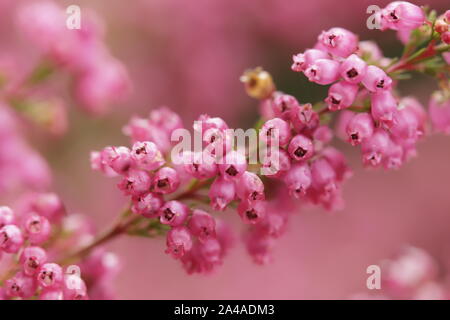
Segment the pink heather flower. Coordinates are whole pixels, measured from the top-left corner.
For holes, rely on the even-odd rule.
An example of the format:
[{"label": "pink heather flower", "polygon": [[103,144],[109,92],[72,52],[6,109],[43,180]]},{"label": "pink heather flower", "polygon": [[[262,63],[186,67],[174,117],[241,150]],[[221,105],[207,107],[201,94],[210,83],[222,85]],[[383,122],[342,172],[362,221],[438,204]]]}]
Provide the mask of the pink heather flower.
[{"label": "pink heather flower", "polygon": [[212,156],[218,158],[222,157],[226,153],[231,150],[233,141],[233,134],[229,131],[216,128],[208,128],[203,134],[203,140],[207,146],[203,151],[207,154],[204,156]]},{"label": "pink heather flower", "polygon": [[260,131],[259,136],[261,140],[265,142],[269,145],[272,145],[274,140],[278,140],[278,146],[284,146],[288,144],[291,138],[291,131],[289,123],[279,118],[273,118],[264,123]]},{"label": "pink heather flower", "polygon": [[359,43],[358,54],[361,58],[363,56],[368,58],[371,61],[379,61],[384,58],[384,56],[380,48],[375,41],[362,41],[360,42]]},{"label": "pink heather flower", "polygon": [[387,169],[399,169],[403,163],[404,156],[404,152],[402,146],[398,144],[391,140],[388,148],[385,154],[384,155],[383,162],[383,166]]},{"label": "pink heather flower", "polygon": [[160,223],[168,225],[175,227],[182,225],[186,220],[189,214],[189,210],[187,206],[181,202],[173,200],[167,202],[161,207],[160,212]]},{"label": "pink heather flower", "polygon": [[24,219],[23,226],[27,238],[32,245],[38,245],[43,243],[49,239],[51,231],[51,227],[50,222],[46,218],[35,213],[31,213]]},{"label": "pink heather flower", "polygon": [[438,132],[442,132],[446,134],[450,134],[450,100],[444,98],[444,94],[438,90],[437,92],[433,93],[430,99],[429,104],[429,110],[430,118],[434,128]]},{"label": "pink heather flower", "polygon": [[85,300],[88,298],[86,285],[82,278],[75,274],[65,274],[63,278],[62,288],[63,290],[64,300]]},{"label": "pink heather flower", "polygon": [[39,296],[39,300],[64,300],[64,297],[63,290],[62,290],[58,288],[46,288],[42,290]]},{"label": "pink heather flower", "polygon": [[286,229],[287,223],[287,214],[279,212],[282,210],[275,209],[267,212],[265,219],[256,227],[262,230],[260,231],[274,238],[278,238],[283,235]]},{"label": "pink heather flower", "polygon": [[272,161],[272,157],[268,156],[263,159],[262,167],[266,169],[266,171],[265,175],[270,177],[273,178],[278,178],[283,176],[285,172],[286,172],[290,169],[291,165],[291,159],[289,155],[285,150],[279,148],[277,158],[278,156],[278,163]]},{"label": "pink heather flower", "polygon": [[347,58],[344,61],[340,66],[340,74],[344,79],[346,81],[355,84],[359,83],[364,77],[366,72],[367,66],[366,62],[360,58],[356,54],[352,54]]},{"label": "pink heather flower", "polygon": [[119,259],[117,255],[111,252],[105,250],[101,247],[98,247],[91,252],[88,257],[83,260],[80,266],[82,273],[86,278],[93,279],[97,285],[100,282],[111,282],[118,273],[121,267]]},{"label": "pink heather flower", "polygon": [[139,196],[146,193],[150,191],[151,183],[151,179],[148,173],[144,171],[138,170],[130,169],[126,177],[124,177],[122,181],[118,184],[119,189],[122,190],[125,195]]},{"label": "pink heather flower", "polygon": [[444,14],[444,19],[449,25],[450,23],[450,10],[447,10]]},{"label": "pink heather flower", "polygon": [[90,67],[88,71],[76,78],[74,91],[76,98],[81,102],[81,106],[87,111],[93,114],[103,114],[107,109],[108,105],[122,98],[128,93],[130,84],[127,73],[123,65],[112,58],[100,58]]},{"label": "pink heather flower", "polygon": [[259,176],[251,172],[247,171],[236,181],[236,193],[239,198],[243,201],[249,201],[264,200],[265,197],[264,192],[264,185],[262,181]]},{"label": "pink heather flower", "polygon": [[369,165],[375,167],[381,164],[384,156],[387,152],[391,142],[388,133],[383,129],[377,129],[372,136],[366,139],[362,143],[362,148],[363,162],[365,165]]},{"label": "pink heather flower", "polygon": [[178,188],[180,184],[180,179],[179,179],[177,171],[172,168],[168,167],[163,167],[156,172],[153,181],[153,190],[154,192],[166,194],[175,192]]},{"label": "pink heather flower", "polygon": [[340,64],[336,61],[328,59],[318,59],[306,69],[304,73],[308,80],[315,83],[323,85],[327,85],[332,83],[339,79],[339,68]]},{"label": "pink heather flower", "polygon": [[171,229],[167,234],[167,241],[166,239],[167,246],[166,253],[172,255],[176,259],[180,258],[192,249],[193,244],[192,237],[187,227],[181,226]]},{"label": "pink heather flower", "polygon": [[323,50],[313,49],[307,49],[303,54],[301,53],[298,54],[293,56],[293,60],[294,62],[292,66],[292,70],[298,72],[306,70],[309,66],[317,60],[320,59],[329,59],[330,57],[327,52],[321,51]]},{"label": "pink heather flower", "polygon": [[219,165],[219,169],[221,174],[225,179],[234,180],[238,179],[247,169],[247,162],[246,157],[239,152],[233,150],[226,154],[222,161]]},{"label": "pink heather flower", "polygon": [[4,252],[9,253],[17,253],[23,244],[24,240],[21,230],[17,226],[13,225],[4,225],[0,230],[0,247]]},{"label": "pink heather flower", "polygon": [[216,236],[215,232],[215,228],[216,224],[215,219],[208,213],[202,210],[197,209],[193,210],[191,219],[189,220],[188,227],[192,235],[196,236],[199,240],[203,242],[212,237]]},{"label": "pink heather flower", "polygon": [[45,263],[40,269],[37,278],[37,280],[40,285],[45,288],[53,288],[57,287],[62,284],[63,278],[63,271],[62,269],[58,264],[54,263]]},{"label": "pink heather flower", "polygon": [[390,131],[393,136],[400,139],[406,140],[410,139],[417,140],[421,134],[419,127],[419,120],[414,110],[410,108],[405,107],[400,109],[395,113],[394,118],[394,124],[391,128]]},{"label": "pink heather flower", "polygon": [[393,95],[392,95],[391,91],[383,91],[376,93],[372,94],[371,99],[371,114],[374,120],[379,122],[390,129],[394,125],[393,120],[394,122],[394,116],[397,111],[397,102]]},{"label": "pink heather flower", "polygon": [[142,142],[138,142],[134,143],[131,152],[131,158],[135,165],[140,168],[144,170],[155,170],[164,165],[165,161],[161,153],[155,143],[148,141],[144,141]]},{"label": "pink heather flower", "polygon": [[139,214],[145,216],[143,217],[152,218],[159,216],[159,211],[162,206],[164,202],[162,196],[154,193],[150,193],[140,196],[136,196],[132,198],[132,205],[131,209],[133,213]]},{"label": "pink heather flower", "polygon": [[255,224],[259,222],[264,218],[266,211],[266,201],[241,201],[238,207],[238,213],[241,217],[244,223],[251,224]]},{"label": "pink heather flower", "polygon": [[179,115],[171,110],[167,107],[160,107],[155,109],[150,112],[149,118],[150,122],[160,129],[164,130],[170,136],[175,129],[183,128],[183,124],[182,120]]},{"label": "pink heather flower", "polygon": [[321,126],[320,126],[314,131],[313,135],[313,139],[316,144],[316,146],[319,142],[321,146],[330,142],[333,138],[333,132],[330,128],[329,126],[323,125]]},{"label": "pink heather flower", "polygon": [[105,175],[109,177],[114,177],[118,175],[106,162],[105,160],[105,156],[104,152],[92,151],[90,154],[90,159],[91,169],[93,170],[102,172]]},{"label": "pink heather flower", "polygon": [[367,138],[371,137],[374,131],[374,124],[371,114],[365,113],[357,113],[352,117],[348,123],[346,128],[346,132],[348,137],[348,142],[354,146],[359,144],[363,142]]},{"label": "pink heather flower", "polygon": [[310,169],[307,163],[297,163],[293,164],[289,171],[286,174],[283,179],[291,195],[297,198],[301,195],[305,194],[307,189],[310,187],[312,179]]},{"label": "pink heather flower", "polygon": [[365,76],[362,78],[362,82],[366,89],[372,92],[378,92],[386,90],[390,90],[392,83],[392,79],[386,75],[385,71],[375,66],[371,65],[367,67]]},{"label": "pink heather flower", "polygon": [[23,268],[23,271],[26,275],[31,276],[35,275],[39,270],[42,265],[47,262],[47,255],[44,249],[37,247],[28,247],[23,250],[20,256],[20,262]]},{"label": "pink heather flower", "polygon": [[417,120],[418,124],[417,128],[418,132],[417,131],[418,136],[422,136],[425,132],[428,119],[428,114],[426,110],[422,104],[415,98],[413,97],[408,96],[406,97],[402,97],[400,101],[399,102],[399,110],[404,109],[404,108],[409,110],[410,112],[414,113],[415,117]]},{"label": "pink heather flower", "polygon": [[336,190],[337,186],[336,173],[334,169],[326,159],[321,158],[312,162],[311,167],[312,186],[317,190],[327,193],[332,193]]},{"label": "pink heather flower", "polygon": [[419,7],[411,3],[404,1],[396,1],[391,3],[385,8],[381,12],[382,26],[385,30],[387,28],[395,30],[400,30],[404,29],[409,30],[415,29],[419,27],[424,23],[426,18],[423,10]]},{"label": "pink heather flower", "polygon": [[296,131],[300,133],[301,131],[306,130],[313,131],[319,124],[319,115],[313,109],[311,104],[305,104],[293,108],[291,114],[291,119],[293,126]]},{"label": "pink heather flower", "polygon": [[234,182],[225,179],[221,177],[217,177],[212,184],[209,191],[208,195],[211,200],[211,205],[213,209],[219,211],[223,211],[230,202],[234,200],[236,192],[236,190]]},{"label": "pink heather flower", "polygon": [[129,148],[121,146],[122,147],[106,147],[102,152],[102,156],[104,160],[106,165],[107,165],[117,173],[121,175],[125,175],[131,166],[131,157]]},{"label": "pink heather flower", "polygon": [[60,220],[66,212],[65,208],[63,203],[57,194],[53,193],[40,193],[32,196],[28,205],[30,211],[33,211],[46,218],[51,222],[59,222]]},{"label": "pink heather flower", "polygon": [[22,272],[18,272],[14,277],[10,279],[5,281],[5,292],[7,296],[12,298],[14,297],[18,297],[26,299],[31,297],[34,295],[37,288],[36,280],[32,277],[27,276]]},{"label": "pink heather flower", "polygon": [[358,37],[353,33],[345,29],[341,28],[333,28],[327,31],[324,31],[319,35],[318,40],[324,47],[328,52],[335,56],[346,58],[357,50],[358,42]]},{"label": "pink heather flower", "polygon": [[446,52],[442,53],[442,55],[447,64],[450,65],[450,52]]},{"label": "pink heather flower", "polygon": [[450,31],[448,31],[441,34],[441,39],[444,43],[449,44],[450,44]]},{"label": "pink heather flower", "polygon": [[324,149],[323,149],[321,153],[324,159],[326,159],[333,168],[336,174],[336,181],[340,182],[352,176],[352,171],[348,166],[344,154],[337,149],[330,146]]},{"label": "pink heather flower", "polygon": [[184,170],[191,176],[198,179],[207,179],[215,176],[218,172],[218,167],[213,156],[205,151],[193,152],[189,151],[185,151],[182,155],[182,161],[184,165]]},{"label": "pink heather flower", "polygon": [[307,137],[303,135],[299,134],[295,136],[294,136],[289,144],[288,149],[288,151],[292,159],[299,161],[303,161],[307,160],[313,156],[314,152],[314,148],[311,140]]},{"label": "pink heather flower", "polygon": [[355,100],[358,89],[358,85],[349,83],[345,81],[340,81],[330,86],[328,93],[328,97],[324,100],[327,104],[329,109],[332,111],[340,110],[351,106]]},{"label": "pink heather flower", "polygon": [[274,245],[274,239],[266,234],[258,230],[259,229],[255,229],[250,231],[247,235],[245,239],[247,250],[253,259],[255,263],[260,264],[265,264],[269,263],[272,259],[271,254],[272,249]]},{"label": "pink heather flower", "polygon": [[13,224],[15,220],[15,216],[13,211],[8,207],[4,206],[0,206],[0,228],[1,228],[6,225],[11,224]]},{"label": "pink heather flower", "polygon": [[194,124],[193,127],[194,130],[200,132],[205,132],[209,129],[213,128],[218,129],[223,131],[229,128],[228,127],[228,126],[224,120],[218,117],[211,117],[205,114],[200,116]]},{"label": "pink heather flower", "polygon": [[289,120],[291,115],[291,111],[295,108],[299,106],[299,103],[296,98],[290,95],[286,94],[275,94],[275,98],[274,96],[272,103],[271,101],[271,106],[273,110],[274,115],[285,120]]}]

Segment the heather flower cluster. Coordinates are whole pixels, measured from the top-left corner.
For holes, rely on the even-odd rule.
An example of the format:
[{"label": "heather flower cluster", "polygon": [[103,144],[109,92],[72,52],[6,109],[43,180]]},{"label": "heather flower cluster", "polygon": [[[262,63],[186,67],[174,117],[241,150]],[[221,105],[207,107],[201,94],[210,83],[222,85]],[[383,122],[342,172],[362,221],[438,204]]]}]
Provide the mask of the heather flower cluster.
[{"label": "heather flower cluster", "polygon": [[[64,261],[60,257],[66,253],[67,249],[74,250],[82,246],[93,237],[92,227],[86,218],[76,215],[67,215],[64,206],[58,196],[52,192],[26,195],[19,203],[14,211],[9,207],[4,206],[0,207],[0,282],[2,286],[0,290],[0,299],[22,299],[37,298],[43,300],[84,300],[91,297],[95,299],[110,298],[114,297],[111,281],[116,276],[119,264],[116,256],[99,247],[84,257],[78,256],[78,265],[69,264],[71,259]],[[88,289],[84,279],[88,279]]]},{"label": "heather flower cluster", "polygon": [[[90,221],[83,215],[68,214],[60,198],[54,193],[28,193],[13,207],[0,206],[0,299],[110,299],[114,297],[112,282],[121,267],[118,258],[102,246],[122,234],[151,238],[162,236],[166,239],[166,253],[180,262],[187,273],[210,274],[222,265],[236,238],[230,225],[221,218],[233,211],[244,226],[242,241],[252,259],[259,264],[269,263],[277,239],[288,229],[290,216],[305,204],[318,205],[330,211],[344,209],[343,183],[353,175],[344,154],[332,144],[337,137],[360,149],[364,166],[396,170],[417,154],[416,143],[433,130],[450,134],[450,46],[450,10],[441,15],[408,2],[395,1],[376,14],[382,30],[395,30],[406,47],[399,58],[386,58],[375,42],[361,40],[351,31],[336,27],[322,32],[313,47],[293,56],[292,70],[302,74],[311,82],[328,88],[328,95],[320,102],[310,103],[278,89],[271,75],[259,67],[245,72],[241,78],[248,96],[259,100],[261,116],[254,129],[258,131],[257,143],[244,150],[236,148],[230,127],[224,119],[206,114],[199,116],[192,127],[194,135],[200,136],[201,149],[177,149],[180,130],[186,130],[180,116],[166,107],[154,108],[147,117],[132,117],[122,130],[131,142],[126,146],[108,146],[90,154],[91,168],[117,180],[117,186],[130,203],[110,228],[97,235]],[[46,162],[26,142],[19,129],[22,118],[56,135],[63,134],[67,127],[66,106],[48,84],[51,76],[62,72],[70,76],[75,100],[84,110],[96,115],[105,113],[113,103],[126,95],[130,86],[126,70],[103,43],[104,28],[94,13],[86,11],[80,30],[66,28],[66,12],[53,1],[35,1],[21,5],[16,21],[21,32],[40,52],[36,65],[28,71],[11,56],[13,67],[0,60],[0,82],[0,192],[16,185],[25,185],[41,192],[51,188],[51,174]],[[437,282],[436,268],[432,260],[419,249],[408,249],[404,255],[386,265],[388,272],[386,284],[392,297],[413,298],[448,294]],[[440,89],[430,95],[428,110],[413,96],[402,96],[397,84],[414,72],[430,74]],[[251,162],[256,153],[259,161]]]}]

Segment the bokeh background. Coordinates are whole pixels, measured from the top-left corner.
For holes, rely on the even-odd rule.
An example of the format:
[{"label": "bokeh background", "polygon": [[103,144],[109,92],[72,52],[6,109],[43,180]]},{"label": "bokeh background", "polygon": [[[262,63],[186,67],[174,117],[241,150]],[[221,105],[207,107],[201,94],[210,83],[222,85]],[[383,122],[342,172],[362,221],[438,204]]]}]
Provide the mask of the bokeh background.
[{"label": "bokeh background", "polygon": [[[187,127],[201,112],[223,117],[231,127],[249,127],[257,117],[257,103],[247,97],[238,78],[249,67],[262,66],[272,74],[279,89],[295,96],[303,103],[324,99],[326,88],[309,83],[300,75],[290,70],[291,56],[313,45],[319,32],[335,26],[347,28],[359,34],[361,39],[378,41],[387,57],[401,53],[401,47],[394,33],[366,29],[367,7],[373,4],[384,6],[388,1],[348,0],[344,2],[329,0],[304,1],[296,0],[132,0],[70,0],[58,2],[63,5],[78,4],[82,9],[93,8],[106,24],[106,41],[113,54],[125,64],[132,80],[133,90],[128,99],[117,104],[109,115],[92,119],[75,108],[70,108],[70,127],[67,135],[57,138],[34,132],[25,132],[49,162],[55,176],[54,189],[60,193],[70,211],[89,215],[99,229],[108,226],[126,202],[113,181],[91,171],[89,165],[89,151],[108,145],[126,144],[127,140],[121,133],[121,128],[133,114],[144,116],[153,108],[166,105],[180,113]],[[187,276],[178,263],[164,254],[165,239],[120,238],[108,246],[121,257],[123,267],[116,284],[119,299],[310,299],[346,298],[358,292],[366,292],[366,267],[393,255],[406,244],[424,248],[437,258],[444,269],[450,266],[450,167],[450,137],[434,135],[419,144],[419,156],[398,171],[366,170],[361,167],[358,151],[336,141],[345,152],[355,175],[343,186],[347,206],[343,211],[331,214],[317,208],[305,207],[292,218],[288,232],[277,244],[272,263],[263,267],[254,264],[239,241],[218,272],[209,276]],[[16,33],[12,17],[18,3],[32,0],[0,0],[0,51],[14,50],[22,55],[24,61],[37,53]],[[405,82],[400,88],[403,95],[414,94],[425,104],[435,87],[429,79],[418,77]],[[413,2],[432,7],[441,12],[448,8],[448,1],[430,0]],[[227,212],[220,214],[239,230],[241,224],[235,214]],[[14,194],[2,195],[2,202],[14,198]]]}]

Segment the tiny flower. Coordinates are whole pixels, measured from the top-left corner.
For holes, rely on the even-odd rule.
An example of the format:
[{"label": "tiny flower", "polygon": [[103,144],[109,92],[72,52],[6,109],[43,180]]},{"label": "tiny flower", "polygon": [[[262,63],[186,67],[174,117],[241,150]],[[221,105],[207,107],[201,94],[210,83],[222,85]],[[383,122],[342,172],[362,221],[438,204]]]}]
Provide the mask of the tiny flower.
[{"label": "tiny flower", "polygon": [[22,252],[20,258],[20,262],[23,268],[23,271],[26,275],[31,276],[35,275],[39,270],[42,265],[47,262],[47,255],[44,249],[37,247],[26,247]]},{"label": "tiny flower", "polygon": [[238,197],[243,201],[251,201],[264,200],[264,185],[261,179],[255,174],[251,172],[246,171],[239,179],[236,183],[236,192]]},{"label": "tiny flower", "polygon": [[377,93],[372,94],[371,101],[372,106],[371,107],[371,114],[374,120],[379,122],[385,126],[389,128],[393,126],[394,115],[396,114],[397,110],[397,102],[396,100],[390,91],[382,91]]},{"label": "tiny flower", "polygon": [[131,169],[128,173],[118,185],[119,189],[123,191],[125,195],[129,195],[138,196],[147,193],[150,189],[151,183],[151,179],[148,173],[144,171]]},{"label": "tiny flower", "polygon": [[57,194],[53,193],[41,193],[36,195],[31,204],[30,209],[34,211],[40,215],[45,217],[51,222],[59,221],[66,212],[64,205],[60,198]]},{"label": "tiny flower", "polygon": [[251,224],[255,224],[259,222],[264,218],[266,211],[266,205],[265,201],[241,201],[238,207],[238,213],[241,217],[245,224],[246,223]]},{"label": "tiny flower", "polygon": [[375,66],[371,65],[367,67],[365,75],[361,80],[366,89],[372,92],[377,92],[391,89],[392,79],[386,75],[385,71]]},{"label": "tiny flower", "polygon": [[317,127],[313,134],[313,139],[316,144],[320,143],[322,145],[329,143],[333,138],[333,132],[328,125],[322,125],[318,127]]},{"label": "tiny flower", "polygon": [[4,225],[0,230],[0,247],[4,252],[9,253],[17,253],[21,247],[24,241],[23,236],[21,230],[17,226],[13,225]]},{"label": "tiny flower", "polygon": [[382,24],[384,28],[389,28],[395,30],[399,30],[403,29],[410,30],[415,29],[419,27],[424,23],[426,18],[424,11],[420,7],[408,2],[404,1],[396,1],[389,4],[386,8],[381,11]]},{"label": "tiny flower", "polygon": [[162,166],[165,162],[160,151],[159,151],[157,146],[153,142],[147,141],[142,142],[137,142],[133,145],[131,153],[131,158],[135,163],[138,167],[144,170],[155,170]]},{"label": "tiny flower", "polygon": [[329,59],[330,57],[327,52],[323,51],[324,50],[312,49],[307,49],[303,54],[299,53],[299,54],[293,56],[293,61],[292,70],[298,72],[303,71],[307,68],[318,59]]},{"label": "tiny flower", "polygon": [[362,143],[363,164],[368,165],[375,167],[381,164],[384,156],[387,152],[390,145],[390,139],[388,134],[385,130],[381,129],[377,129],[372,136],[366,139]]},{"label": "tiny flower", "polygon": [[25,219],[23,225],[27,238],[30,242],[30,243],[34,245],[38,245],[43,243],[49,239],[51,231],[51,227],[50,223],[48,219],[35,213],[30,213]]},{"label": "tiny flower", "polygon": [[194,123],[193,128],[196,131],[205,133],[208,129],[218,129],[222,131],[224,131],[229,128],[227,124],[222,118],[218,117],[210,117],[209,115],[203,114],[205,115],[201,115]]},{"label": "tiny flower", "polygon": [[140,196],[136,196],[132,198],[132,205],[131,209],[133,213],[140,214],[145,217],[152,218],[159,216],[159,210],[162,206],[164,202],[162,196],[154,193],[150,193]]},{"label": "tiny flower", "polygon": [[192,241],[192,237],[188,229],[184,226],[180,226],[171,229],[167,234],[167,241],[166,239],[167,246],[166,253],[170,254],[176,259],[180,258],[192,249],[193,242]]},{"label": "tiny flower", "polygon": [[211,200],[211,205],[213,209],[219,211],[223,211],[230,202],[234,200],[236,192],[234,182],[225,179],[221,177],[217,177],[212,184],[209,191],[208,195]]},{"label": "tiny flower", "polygon": [[420,134],[419,125],[419,120],[414,110],[410,108],[405,107],[398,110],[394,115],[394,125],[390,129],[391,134],[395,137],[400,139],[409,140],[407,139],[417,140]]},{"label": "tiny flower", "polygon": [[172,168],[168,167],[163,167],[156,172],[153,180],[153,184],[154,192],[162,193],[164,194],[171,193],[175,192],[178,188],[180,184],[180,179],[179,179],[177,171]]},{"label": "tiny flower", "polygon": [[182,162],[184,165],[184,170],[191,176],[198,179],[207,179],[215,176],[218,171],[218,167],[215,160],[215,157],[208,153],[204,151],[195,152],[187,151],[182,154]]},{"label": "tiny flower", "polygon": [[265,142],[269,145],[273,144],[274,140],[277,140],[279,146],[284,146],[289,143],[291,136],[291,131],[289,123],[279,118],[274,118],[267,121],[262,127],[259,134],[260,139]]},{"label": "tiny flower", "polygon": [[391,140],[388,148],[387,151],[384,156],[383,162],[383,166],[387,169],[399,169],[403,163],[404,156],[404,152],[402,146],[396,143],[395,143]]},{"label": "tiny flower", "polygon": [[150,122],[160,129],[164,130],[170,136],[175,129],[183,128],[182,118],[176,113],[171,110],[167,107],[160,107],[155,109],[150,112],[149,118]]},{"label": "tiny flower", "polygon": [[121,175],[125,175],[131,166],[131,161],[130,150],[126,147],[106,147],[102,152],[105,163],[117,173]]},{"label": "tiny flower", "polygon": [[304,130],[308,130],[311,131],[315,129],[319,124],[319,115],[313,109],[311,104],[303,104],[305,105],[298,106],[293,108],[291,114],[291,119],[294,129],[299,133]]},{"label": "tiny flower", "polygon": [[346,58],[357,50],[358,42],[358,37],[353,33],[345,29],[341,28],[333,28],[327,31],[324,31],[319,35],[318,40],[324,47],[328,52],[336,56]]},{"label": "tiny flower", "polygon": [[448,31],[441,34],[441,39],[444,43],[449,44],[450,44],[450,31]]},{"label": "tiny flower", "polygon": [[15,223],[14,222],[15,218],[14,212],[8,207],[4,206],[0,206],[0,228],[1,228],[6,225]]},{"label": "tiny flower", "polygon": [[208,213],[202,210],[197,209],[193,211],[191,219],[189,220],[188,227],[190,231],[194,236],[198,237],[200,241],[204,241],[212,237],[215,237],[215,225],[216,227],[215,219]]},{"label": "tiny flower", "polygon": [[366,72],[367,66],[366,62],[360,58],[356,54],[352,54],[347,58],[344,61],[340,66],[340,75],[348,82],[355,84],[359,83],[364,77]]},{"label": "tiny flower", "polygon": [[282,177],[286,171],[287,172],[291,166],[291,159],[288,153],[284,149],[280,149],[275,151],[277,154],[274,155],[269,153],[263,160],[262,166],[264,170],[264,175],[274,178]]},{"label": "tiny flower", "polygon": [[276,94],[273,100],[272,105],[273,111],[276,116],[281,118],[285,120],[289,120],[291,111],[295,108],[299,106],[299,104],[296,98],[290,95],[284,94]]},{"label": "tiny flower", "polygon": [[274,239],[266,234],[257,229],[252,229],[246,237],[245,240],[247,250],[253,259],[255,263],[260,264],[265,264],[269,263],[272,259],[271,252],[274,245]]},{"label": "tiny flower", "polygon": [[222,176],[226,179],[233,180],[237,179],[246,171],[247,167],[247,162],[246,157],[239,152],[233,150],[226,154],[219,165],[219,169]]},{"label": "tiny flower", "polygon": [[348,137],[348,141],[354,146],[359,144],[369,137],[371,137],[374,131],[374,123],[371,115],[367,113],[357,113],[352,117],[348,123],[346,128],[346,132]]},{"label": "tiny flower", "polygon": [[432,94],[429,103],[429,110],[430,118],[434,128],[438,132],[442,132],[450,135],[450,99],[445,99],[444,93],[440,92],[441,91],[437,91]]},{"label": "tiny flower", "polygon": [[86,285],[79,275],[75,274],[64,274],[63,281],[62,285],[64,300],[85,300],[88,298]]},{"label": "tiny flower", "polygon": [[332,111],[340,110],[351,106],[355,100],[358,89],[358,85],[349,83],[345,81],[342,81],[335,83],[330,87],[328,93],[328,97],[324,100],[327,104],[329,109]]},{"label": "tiny flower", "polygon": [[336,191],[337,185],[336,174],[333,168],[326,159],[320,158],[311,163],[311,168],[312,186],[317,190],[328,193]]},{"label": "tiny flower", "polygon": [[311,158],[314,153],[314,148],[311,140],[307,137],[303,135],[299,134],[292,138],[292,139],[288,147],[288,151],[292,159],[299,161],[304,161],[310,158]]},{"label": "tiny flower", "polygon": [[22,272],[18,272],[14,277],[10,279],[5,281],[5,292],[8,297],[18,297],[26,299],[31,297],[35,294],[37,287],[36,282],[34,278],[26,275]]},{"label": "tiny flower", "polygon": [[332,83],[339,79],[339,68],[340,64],[336,61],[328,59],[318,59],[306,69],[304,73],[308,80],[315,83],[323,85],[327,85]]},{"label": "tiny flower", "polygon": [[311,173],[310,169],[308,165],[304,163],[295,163],[286,174],[283,179],[286,184],[291,195],[297,198],[301,195],[304,195],[311,184]]},{"label": "tiny flower", "polygon": [[62,283],[63,279],[63,271],[61,267],[57,264],[55,263],[45,263],[40,269],[37,278],[38,283],[43,287],[46,288],[54,288],[58,286]]},{"label": "tiny flower", "polygon": [[322,150],[321,154],[328,162],[333,168],[336,174],[336,180],[339,182],[344,180],[352,176],[352,171],[348,166],[344,154],[335,148],[330,146]]},{"label": "tiny flower", "polygon": [[189,210],[186,205],[178,201],[173,200],[167,202],[161,207],[160,212],[160,221],[162,224],[166,224],[174,227],[182,225],[186,220],[189,214]]}]

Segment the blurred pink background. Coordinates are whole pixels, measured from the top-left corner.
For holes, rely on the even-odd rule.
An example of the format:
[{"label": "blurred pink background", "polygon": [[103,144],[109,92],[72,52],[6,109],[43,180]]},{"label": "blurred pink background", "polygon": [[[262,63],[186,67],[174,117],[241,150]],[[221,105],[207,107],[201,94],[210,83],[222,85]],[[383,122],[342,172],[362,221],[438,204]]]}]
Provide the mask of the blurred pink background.
[{"label": "blurred pink background", "polygon": [[[107,43],[116,57],[126,64],[133,83],[133,92],[129,100],[117,106],[109,116],[92,119],[71,107],[69,134],[57,140],[43,135],[33,137],[34,143],[49,161],[56,177],[55,188],[60,193],[70,212],[79,212],[90,215],[100,230],[111,223],[126,201],[112,181],[89,169],[89,151],[106,145],[126,143],[127,139],[121,133],[121,128],[132,114],[146,115],[152,107],[166,105],[181,113],[186,126],[201,113],[223,117],[233,127],[249,127],[257,117],[257,103],[246,96],[238,77],[247,68],[261,65],[272,73],[279,89],[294,95],[303,103],[323,99],[325,88],[308,83],[300,76],[290,71],[291,56],[313,45],[320,31],[335,26],[347,28],[360,34],[361,40],[377,39],[387,56],[398,54],[401,48],[393,33],[367,30],[366,25],[366,8],[373,3],[383,7],[389,1],[366,1],[354,0],[343,3],[325,0],[315,1],[239,0],[142,0],[128,1],[114,0],[80,1],[58,1],[65,5],[77,4],[82,8],[92,8],[105,20],[107,28]],[[187,276],[178,263],[164,254],[164,239],[151,240],[123,237],[108,246],[122,258],[123,269],[116,283],[119,299],[315,299],[346,298],[357,292],[366,292],[367,267],[393,255],[404,245],[414,245],[425,249],[436,257],[444,267],[450,266],[450,201],[448,185],[449,178],[450,138],[443,136],[432,136],[419,145],[419,156],[397,172],[362,170],[358,151],[338,142],[339,147],[344,149],[356,174],[344,186],[346,209],[333,215],[316,208],[303,208],[291,221],[288,232],[277,244],[272,265],[260,266],[254,265],[240,242],[230,253],[221,269],[211,276]],[[11,13],[15,8],[15,1],[0,0],[0,21],[10,28],[0,29],[0,40],[4,50],[27,46],[11,30]],[[434,88],[424,77],[406,82],[401,89],[403,94],[414,93],[425,104]],[[417,4],[428,4],[442,13],[449,1],[413,1]],[[234,213],[221,213],[238,228],[241,224]],[[33,55],[32,47],[26,53]]]}]

